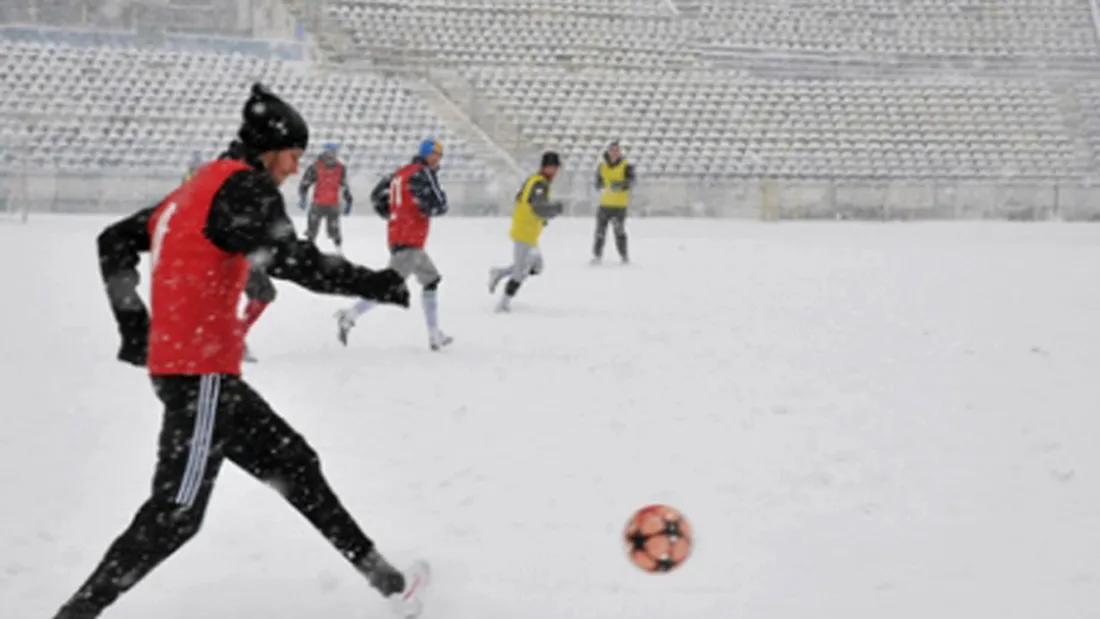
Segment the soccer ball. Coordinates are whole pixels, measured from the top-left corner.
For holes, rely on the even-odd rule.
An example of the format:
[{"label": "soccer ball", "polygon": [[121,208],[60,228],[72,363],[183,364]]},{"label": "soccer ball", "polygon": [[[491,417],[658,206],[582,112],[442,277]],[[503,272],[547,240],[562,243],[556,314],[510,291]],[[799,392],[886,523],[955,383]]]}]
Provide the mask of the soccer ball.
[{"label": "soccer ball", "polygon": [[631,561],[642,570],[653,573],[665,573],[674,570],[686,561],[692,551],[692,530],[690,524],[678,510],[665,505],[650,505],[635,512],[626,525],[624,537],[627,552]]}]

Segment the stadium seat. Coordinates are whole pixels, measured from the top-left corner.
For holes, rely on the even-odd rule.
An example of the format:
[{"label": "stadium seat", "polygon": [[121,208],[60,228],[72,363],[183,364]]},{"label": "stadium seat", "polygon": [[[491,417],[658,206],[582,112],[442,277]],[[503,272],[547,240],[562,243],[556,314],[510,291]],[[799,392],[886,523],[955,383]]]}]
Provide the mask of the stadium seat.
[{"label": "stadium seat", "polygon": [[641,66],[662,66],[672,63],[691,63],[694,57],[686,46],[692,27],[676,17],[663,2],[619,0],[603,3],[575,0],[561,6],[545,0],[530,0],[523,2],[461,0],[454,2],[431,1],[395,4],[390,2],[344,1],[329,6],[329,14],[343,26],[363,53],[415,53],[442,60],[470,63],[511,63],[550,64],[561,62],[582,65]]},{"label": "stadium seat", "polygon": [[921,56],[1043,57],[1094,57],[1098,49],[1088,1],[1082,0],[998,0],[994,2],[962,2],[958,0],[836,0],[779,2],[774,0],[697,0],[675,4],[691,6],[688,12],[698,26],[701,39],[718,48],[881,54],[885,53]]},{"label": "stadium seat", "polygon": [[[335,0],[323,4],[328,27],[336,24],[360,58],[394,64],[438,65],[469,88],[487,109],[466,110],[472,118],[498,118],[519,130],[526,147],[559,149],[570,168],[589,169],[609,139],[619,139],[646,178],[720,179],[774,175],[814,178],[1080,178],[1094,173],[1100,164],[1100,81],[1073,79],[1076,104],[1035,73],[981,71],[984,62],[1096,62],[1100,52],[1087,0],[1000,0],[995,3],[954,0],[412,0]],[[120,35],[87,32],[53,40],[22,33],[18,39],[0,40],[0,102],[9,117],[37,117],[32,128],[0,124],[0,151],[7,162],[17,143],[28,145],[32,160],[79,165],[123,165],[178,170],[195,149],[212,156],[233,133],[241,94],[251,81],[261,79],[299,105],[310,120],[318,143],[339,140],[351,166],[373,171],[400,163],[419,137],[432,133],[449,144],[447,173],[467,180],[488,178],[488,170],[427,105],[405,90],[400,78],[358,67],[346,72],[323,72],[298,63],[258,56],[248,46],[218,42],[153,50]],[[822,75],[798,57],[834,62],[909,63],[927,71],[837,71]],[[735,59],[768,57],[780,69],[771,71]],[[43,2],[63,18],[66,2]],[[943,69],[945,61],[969,67],[961,73]],[[19,0],[7,12],[22,12]]]},{"label": "stadium seat", "polygon": [[522,128],[530,141],[540,144],[562,144],[567,166],[586,169],[610,139],[623,140],[632,158],[650,176],[705,176],[726,177],[770,175],[829,178],[839,176],[923,178],[1029,177],[1064,177],[1084,174],[1054,94],[1041,82],[1007,82],[995,79],[816,79],[766,78],[731,72],[631,72],[632,81],[615,79],[598,70],[578,71],[493,67],[468,70],[472,83]]},{"label": "stadium seat", "polygon": [[315,146],[331,140],[341,144],[342,155],[351,169],[379,173],[407,160],[420,139],[432,134],[448,145],[448,164],[444,173],[457,178],[484,178],[487,171],[422,101],[408,96],[398,80],[371,74],[319,73],[296,63],[242,55],[107,46],[79,47],[42,42],[0,42],[0,89],[7,130],[21,123],[34,127],[20,143],[6,139],[5,162],[19,149],[29,151],[31,163],[74,169],[83,167],[124,166],[180,175],[196,149],[206,157],[215,157],[234,135],[243,99],[252,81],[261,80],[297,106],[310,122]]}]

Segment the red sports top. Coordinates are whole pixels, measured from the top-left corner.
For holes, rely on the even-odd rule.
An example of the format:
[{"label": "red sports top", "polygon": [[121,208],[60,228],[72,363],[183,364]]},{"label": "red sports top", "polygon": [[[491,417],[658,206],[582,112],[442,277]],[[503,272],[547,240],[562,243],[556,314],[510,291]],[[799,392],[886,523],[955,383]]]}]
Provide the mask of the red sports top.
[{"label": "red sports top", "polygon": [[237,315],[237,307],[246,282],[250,266],[246,256],[222,251],[205,237],[204,230],[214,197],[229,176],[250,166],[237,160],[218,160],[204,167],[160,204],[150,221],[152,267],[151,282],[151,318],[147,369],[152,375],[203,374],[217,373],[239,375],[244,343],[244,331]]},{"label": "red sports top", "polygon": [[326,166],[323,161],[318,161],[316,166],[317,176],[313,200],[314,204],[322,207],[326,206],[337,207],[340,203],[341,182],[344,174],[344,166],[338,162],[330,166]]},{"label": "red sports top", "polygon": [[409,189],[408,184],[409,178],[424,167],[418,163],[410,163],[397,171],[390,182],[390,200],[391,212],[388,223],[388,240],[390,247],[406,247],[423,248],[426,242],[430,225],[430,217],[421,211],[415,195]]}]

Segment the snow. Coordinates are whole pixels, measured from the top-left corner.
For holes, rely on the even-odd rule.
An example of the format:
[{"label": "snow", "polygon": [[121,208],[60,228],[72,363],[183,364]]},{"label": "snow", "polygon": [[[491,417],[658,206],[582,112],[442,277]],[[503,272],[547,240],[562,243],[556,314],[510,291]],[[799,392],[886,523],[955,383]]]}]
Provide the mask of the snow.
[{"label": "snow", "polygon": [[[401,562],[422,554],[436,567],[425,619],[634,619],[979,618],[1096,617],[1100,588],[1100,382],[1096,378],[1100,307],[1100,230],[1089,225],[980,223],[858,224],[635,219],[629,222],[636,265],[615,264],[589,267],[591,221],[555,221],[545,234],[546,272],[525,284],[511,315],[497,315],[485,286],[488,266],[508,262],[507,221],[455,218],[438,223],[429,246],[442,270],[441,319],[457,343],[442,353],[429,352],[418,299],[409,311],[380,307],[362,319],[346,349],[337,344],[332,314],[351,300],[314,296],[286,282],[249,340],[260,360],[245,376],[318,450],[335,489],[384,551]],[[152,470],[160,411],[143,372],[113,361],[118,341],[97,274],[93,239],[108,218],[33,216],[29,225],[0,224],[0,277],[5,291],[0,324],[0,416],[0,617],[47,618],[83,580],[144,498]],[[387,617],[382,601],[274,491],[226,465],[201,534],[104,615],[108,619]],[[641,573],[626,560],[619,533],[632,510],[658,501],[683,509],[697,532],[695,554],[679,571],[658,576]],[[364,216],[345,223],[349,256],[375,266],[385,260],[381,221]]]}]

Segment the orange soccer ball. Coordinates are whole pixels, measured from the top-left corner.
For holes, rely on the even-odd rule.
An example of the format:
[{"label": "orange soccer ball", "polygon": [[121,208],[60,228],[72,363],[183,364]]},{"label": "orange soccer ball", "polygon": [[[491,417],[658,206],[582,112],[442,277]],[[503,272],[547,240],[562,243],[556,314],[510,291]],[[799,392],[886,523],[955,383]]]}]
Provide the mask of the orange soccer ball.
[{"label": "orange soccer ball", "polygon": [[664,505],[651,505],[636,511],[627,524],[624,534],[625,543],[629,558],[636,566],[645,571],[655,573],[663,573],[672,571],[684,563],[690,555],[692,548],[692,530],[690,524],[678,510]]}]

